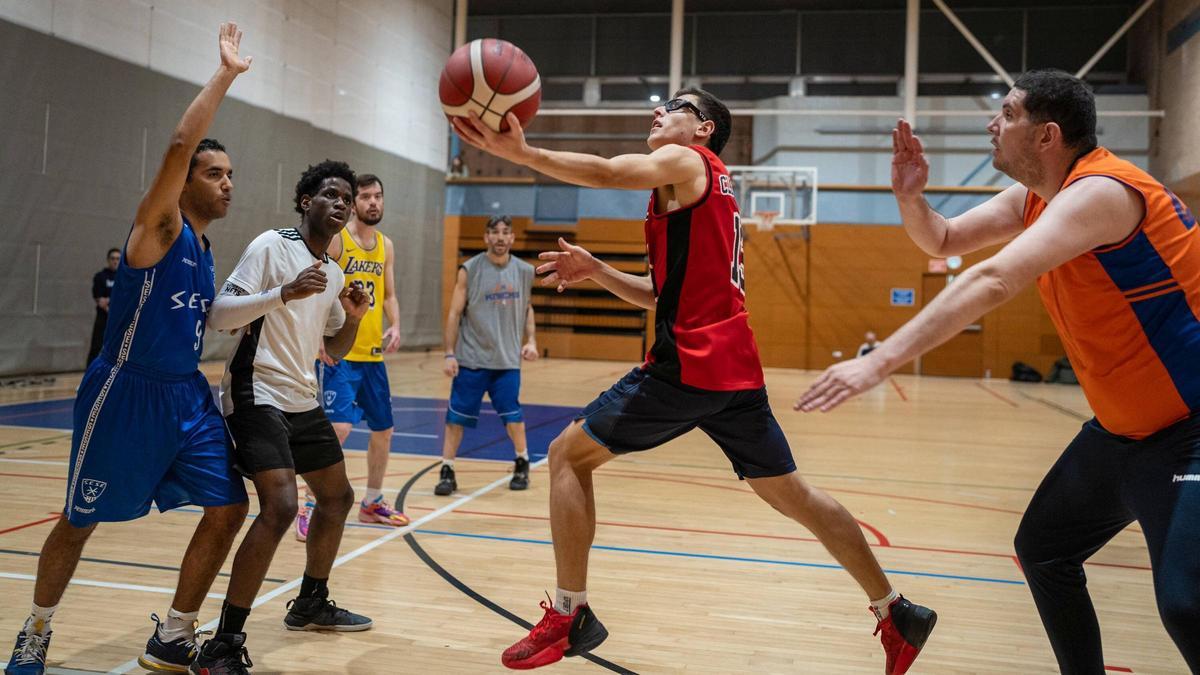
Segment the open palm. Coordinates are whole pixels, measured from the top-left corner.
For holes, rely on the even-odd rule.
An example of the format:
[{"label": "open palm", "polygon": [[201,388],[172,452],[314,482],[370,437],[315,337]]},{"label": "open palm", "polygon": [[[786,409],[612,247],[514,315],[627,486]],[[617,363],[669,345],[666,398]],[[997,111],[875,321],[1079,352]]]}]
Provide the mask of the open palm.
[{"label": "open palm", "polygon": [[242,33],[234,22],[221,23],[219,31],[219,45],[222,65],[240,74],[248,70],[251,64],[252,57],[239,57],[239,50]]},{"label": "open palm", "polygon": [[924,153],[923,145],[918,137],[913,134],[911,125],[901,118],[892,133],[893,142],[892,187],[896,196],[916,196],[921,194],[928,182],[929,165]]}]

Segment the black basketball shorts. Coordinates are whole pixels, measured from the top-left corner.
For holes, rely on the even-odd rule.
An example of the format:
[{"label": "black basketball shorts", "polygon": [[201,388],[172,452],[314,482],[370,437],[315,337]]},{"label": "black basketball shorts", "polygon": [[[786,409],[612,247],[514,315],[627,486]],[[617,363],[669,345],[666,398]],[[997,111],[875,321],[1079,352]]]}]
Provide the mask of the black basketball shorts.
[{"label": "black basketball shorts", "polygon": [[251,477],[256,473],[272,469],[291,468],[298,474],[304,474],[331,466],[343,460],[343,451],[331,424],[320,407],[300,413],[289,413],[267,405],[256,405],[252,407],[239,407],[226,418],[235,446],[236,467],[244,476]]},{"label": "black basketball shorts", "polygon": [[709,391],[678,385],[652,376],[640,368],[635,368],[586,407],[575,419],[583,421],[583,430],[594,440],[614,453],[621,454],[652,449],[695,428],[699,428],[717,443],[730,461],[739,478],[759,478],[783,475],[795,471],[796,467],[788,442],[771,410],[765,388],[736,391]]}]

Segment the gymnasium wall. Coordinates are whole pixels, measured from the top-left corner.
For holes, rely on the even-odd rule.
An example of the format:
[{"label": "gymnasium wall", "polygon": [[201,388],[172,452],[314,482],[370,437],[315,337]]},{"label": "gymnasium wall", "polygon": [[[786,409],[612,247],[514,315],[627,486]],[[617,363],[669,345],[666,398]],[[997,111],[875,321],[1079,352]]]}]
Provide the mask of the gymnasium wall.
[{"label": "gymnasium wall", "polygon": [[1197,112],[1200,108],[1200,3],[1195,0],[1166,0],[1156,11],[1159,26],[1155,75],[1150,79],[1151,95],[1157,106],[1167,111],[1167,116],[1155,126],[1151,170],[1195,210],[1200,209],[1200,130],[1197,126]]},{"label": "gymnasium wall", "polygon": [[[0,256],[5,262],[0,280],[0,375],[82,369],[95,309],[90,296],[91,277],[102,265],[106,249],[123,244],[135,208],[158,163],[167,138],[199,87],[195,84],[0,19],[0,88],[11,95],[0,97]],[[357,170],[379,174],[386,187],[387,210],[381,229],[396,241],[396,268],[404,342],[411,347],[439,342],[444,171],[263,106],[227,97],[209,133],[226,144],[234,164],[234,201],[228,217],[210,226],[219,284],[233,267],[246,243],[266,229],[294,224],[298,218],[291,205],[295,181],[308,164],[330,157],[347,161]],[[53,5],[58,26],[58,9],[93,7],[119,12],[123,3],[54,3],[2,3],[6,11],[41,12],[41,5]],[[271,62],[268,50],[234,86],[262,87],[255,77],[269,77]],[[223,358],[230,346],[230,338],[210,331],[204,357]],[[195,58],[206,59],[208,75],[217,65],[216,36],[206,34]],[[99,9],[86,20],[113,30],[128,24],[130,17],[106,18]],[[437,134],[413,134],[429,143],[445,143],[441,125]],[[243,52],[258,56],[247,44]]]}]

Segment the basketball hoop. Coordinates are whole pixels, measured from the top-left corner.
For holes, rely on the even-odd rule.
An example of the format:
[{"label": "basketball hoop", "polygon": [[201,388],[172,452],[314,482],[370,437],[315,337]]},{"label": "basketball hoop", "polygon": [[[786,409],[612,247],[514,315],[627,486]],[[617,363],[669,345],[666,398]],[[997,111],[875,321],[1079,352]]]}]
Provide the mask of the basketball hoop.
[{"label": "basketball hoop", "polygon": [[779,211],[759,211],[754,213],[759,231],[767,231],[772,230],[775,218],[779,216]]}]

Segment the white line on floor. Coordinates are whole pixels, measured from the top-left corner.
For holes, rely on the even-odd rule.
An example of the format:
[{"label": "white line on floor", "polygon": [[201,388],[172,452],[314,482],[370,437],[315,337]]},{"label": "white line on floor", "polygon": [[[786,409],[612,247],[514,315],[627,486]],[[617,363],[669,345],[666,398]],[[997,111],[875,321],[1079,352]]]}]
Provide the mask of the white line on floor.
[{"label": "white line on floor", "polygon": [[[391,531],[336,559],[333,564],[334,569],[357,558],[438,518],[452,512],[458,508],[508,482],[512,478],[510,474],[497,479],[476,491],[413,521],[408,525]],[[275,588],[268,592],[257,597],[251,607],[257,607],[299,586],[303,580],[302,576]],[[140,667],[135,659],[110,669],[109,675],[126,673]],[[214,619],[200,627],[200,630],[213,630],[217,627],[218,619]],[[544,464],[548,458],[544,458],[530,465],[531,470]]]}]

